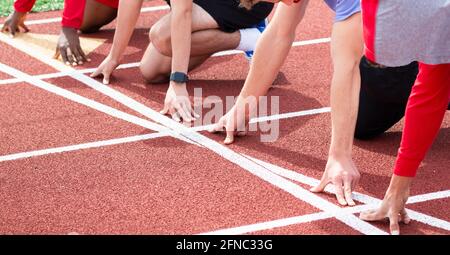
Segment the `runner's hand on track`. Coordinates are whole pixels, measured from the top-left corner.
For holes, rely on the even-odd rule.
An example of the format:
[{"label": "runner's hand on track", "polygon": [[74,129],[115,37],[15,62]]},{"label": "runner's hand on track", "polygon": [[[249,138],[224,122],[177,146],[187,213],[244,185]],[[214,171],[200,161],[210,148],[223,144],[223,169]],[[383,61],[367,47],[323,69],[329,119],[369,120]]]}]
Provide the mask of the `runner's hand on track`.
[{"label": "runner's hand on track", "polygon": [[11,14],[10,14],[8,18],[6,19],[1,31],[4,32],[9,32],[11,37],[15,37],[16,32],[20,32],[20,28],[22,28],[25,32],[29,32],[29,29],[24,23],[26,19],[27,13],[19,12],[15,11]]},{"label": "runner's hand on track", "polygon": [[225,116],[221,117],[219,121],[208,131],[212,133],[226,131],[226,137],[223,143],[227,145],[233,143],[235,136],[246,136],[246,130],[247,118],[243,110],[239,115],[235,105]]},{"label": "runner's hand on track", "polygon": [[384,221],[389,218],[390,226],[390,233],[393,235],[400,235],[400,230],[399,221],[409,225],[410,219],[405,209],[405,205],[409,196],[410,185],[413,178],[409,177],[404,177],[393,175],[390,185],[386,193],[380,208],[363,212],[360,215],[360,219],[367,221]]},{"label": "runner's hand on track", "polygon": [[103,76],[103,84],[108,85],[110,82],[110,76],[111,78],[113,72],[117,67],[119,65],[119,61],[115,60],[111,57],[108,55],[95,71],[89,76],[93,78],[99,76],[101,73]]},{"label": "runner's hand on track", "polygon": [[323,192],[327,184],[331,183],[334,185],[336,198],[341,205],[346,206],[344,205],[354,206],[355,204],[352,198],[352,190],[354,190],[358,184],[360,177],[360,175],[350,156],[346,157],[337,157],[329,156],[325,171],[320,182],[318,186],[312,188],[311,191],[314,192]]},{"label": "runner's hand on track", "polygon": [[164,103],[164,108],[160,113],[165,115],[169,113],[171,115],[172,119],[178,122],[191,122],[195,120],[195,118],[199,117],[193,110],[185,84],[176,84],[173,82],[171,82],[167,91]]},{"label": "runner's hand on track", "polygon": [[63,62],[67,65],[71,65],[75,66],[77,65],[81,65],[85,62],[91,61],[86,56],[82,49],[81,49],[78,31],[75,28],[63,27],[60,34],[57,44],[56,51],[54,57],[56,60],[61,56]]}]

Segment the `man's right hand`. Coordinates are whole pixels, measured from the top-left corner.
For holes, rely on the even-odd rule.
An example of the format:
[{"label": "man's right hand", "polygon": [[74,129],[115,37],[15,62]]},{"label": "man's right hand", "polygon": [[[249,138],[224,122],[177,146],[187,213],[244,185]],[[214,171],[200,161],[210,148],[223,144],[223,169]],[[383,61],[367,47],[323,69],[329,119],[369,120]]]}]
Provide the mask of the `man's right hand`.
[{"label": "man's right hand", "polygon": [[226,133],[226,137],[224,141],[224,144],[228,145],[233,143],[235,139],[235,136],[246,136],[247,132],[248,117],[243,110],[238,112],[236,104],[227,114],[220,118],[218,122],[212,126],[209,130],[210,133],[224,132]]},{"label": "man's right hand", "polygon": [[336,198],[341,205],[346,206],[344,205],[354,206],[355,204],[352,198],[352,190],[354,190],[358,184],[360,178],[360,174],[352,160],[350,156],[348,157],[337,157],[329,156],[325,171],[320,182],[318,186],[312,188],[311,191],[314,192],[324,192],[326,185],[330,183],[334,185]]},{"label": "man's right hand", "polygon": [[103,76],[103,84],[108,85],[110,82],[110,78],[112,74],[112,72],[116,69],[119,64],[119,61],[115,60],[111,57],[108,55],[95,71],[89,76],[93,78],[99,76],[101,73]]},{"label": "man's right hand", "polygon": [[1,31],[4,32],[9,32],[11,37],[15,37],[16,32],[20,32],[20,28],[22,28],[25,32],[29,32],[29,28],[23,23],[25,22],[27,13],[14,11],[6,20],[3,26]]}]

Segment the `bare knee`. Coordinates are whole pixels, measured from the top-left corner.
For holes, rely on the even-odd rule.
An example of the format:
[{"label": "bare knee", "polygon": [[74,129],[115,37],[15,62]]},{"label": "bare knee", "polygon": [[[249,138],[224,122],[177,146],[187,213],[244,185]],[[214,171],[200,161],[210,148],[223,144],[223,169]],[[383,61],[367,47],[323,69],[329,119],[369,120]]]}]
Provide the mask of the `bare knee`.
[{"label": "bare knee", "polygon": [[163,74],[155,70],[152,70],[152,68],[148,66],[141,62],[139,67],[141,74],[144,79],[146,83],[152,84],[165,83],[169,81],[169,78],[167,74]]},{"label": "bare knee", "polygon": [[167,56],[171,56],[172,54],[171,41],[170,31],[166,29],[162,28],[161,24],[156,23],[158,24],[153,25],[149,33],[150,40],[156,49],[157,50],[163,55]]}]

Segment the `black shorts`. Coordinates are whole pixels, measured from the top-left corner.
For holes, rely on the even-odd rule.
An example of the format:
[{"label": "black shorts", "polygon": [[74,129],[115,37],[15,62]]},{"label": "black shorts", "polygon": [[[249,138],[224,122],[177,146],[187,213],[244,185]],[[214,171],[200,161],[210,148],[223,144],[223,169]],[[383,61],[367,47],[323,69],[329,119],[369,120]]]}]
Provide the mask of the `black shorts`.
[{"label": "black shorts", "polygon": [[364,56],[360,63],[361,85],[358,114],[355,132],[355,138],[360,139],[369,139],[377,136],[385,132],[403,118],[405,113],[407,103],[418,73],[418,62],[413,62],[409,65],[398,67],[375,67],[370,64]]},{"label": "black shorts", "polygon": [[[274,4],[266,2],[261,2],[257,4],[250,10],[244,8],[239,6],[239,0],[194,0],[193,2],[202,8],[208,13],[212,16],[219,26],[219,29],[225,32],[233,32],[244,28],[248,28],[252,27],[260,22],[266,18],[271,12],[273,8]],[[170,0],[165,1],[170,5]]]}]

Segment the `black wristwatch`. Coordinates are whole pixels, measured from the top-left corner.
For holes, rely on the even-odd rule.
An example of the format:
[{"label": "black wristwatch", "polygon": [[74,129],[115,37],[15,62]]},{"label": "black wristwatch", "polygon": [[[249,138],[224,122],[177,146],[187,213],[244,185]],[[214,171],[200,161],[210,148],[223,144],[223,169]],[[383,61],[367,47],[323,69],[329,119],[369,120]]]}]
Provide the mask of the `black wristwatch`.
[{"label": "black wristwatch", "polygon": [[188,82],[189,79],[187,74],[180,72],[172,72],[170,76],[170,81],[174,81],[176,83],[184,83]]}]

